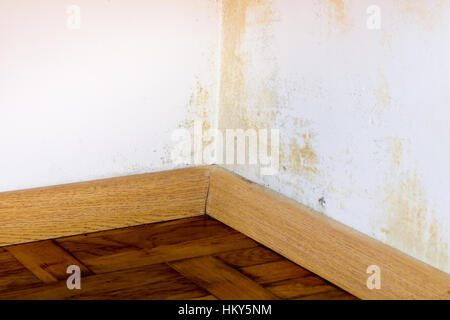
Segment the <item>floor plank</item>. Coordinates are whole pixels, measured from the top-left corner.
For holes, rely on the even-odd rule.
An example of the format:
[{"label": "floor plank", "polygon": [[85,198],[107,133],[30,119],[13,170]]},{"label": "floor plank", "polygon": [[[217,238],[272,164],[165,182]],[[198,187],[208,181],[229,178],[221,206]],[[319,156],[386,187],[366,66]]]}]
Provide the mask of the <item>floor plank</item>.
[{"label": "floor plank", "polygon": [[286,259],[271,250],[262,246],[259,246],[251,248],[245,249],[226,252],[215,255],[218,258],[229,265],[236,268],[252,266],[262,264],[279,261],[285,260]]},{"label": "floor plank", "polygon": [[91,271],[78,260],[58,246],[53,240],[47,240],[8,247],[7,249],[12,255],[38,278],[45,283],[57,282],[59,280],[67,279],[68,275],[66,271],[69,266],[76,265],[80,267],[81,275],[84,276],[91,274]]},{"label": "floor plank", "polygon": [[188,241],[207,238],[213,236],[227,235],[231,233],[236,234],[237,232],[223,224],[213,219],[205,219],[205,217],[196,217],[194,218],[183,219],[134,227],[94,233],[64,238],[56,240],[59,245],[81,260],[88,259],[135,250],[147,248],[152,248],[164,245],[170,245]]},{"label": "floor plank", "polygon": [[126,269],[131,267],[142,266],[191,258],[215,254],[221,252],[244,248],[256,247],[259,244],[239,233],[234,233],[226,236],[213,236],[202,239],[182,242],[174,244],[157,246],[157,247],[139,250],[131,250],[115,254],[102,256],[83,260],[84,264],[97,274],[102,273]]},{"label": "floor plank", "polygon": [[141,268],[131,269],[99,275],[92,275],[82,279],[81,290],[71,290],[67,289],[65,281],[60,281],[56,283],[31,287],[26,289],[14,290],[0,294],[0,299],[36,299],[40,300],[47,299],[99,299],[103,300],[114,299],[183,299],[208,296],[208,293],[180,275],[165,264],[159,264]]},{"label": "floor plank", "polygon": [[299,266],[288,260],[284,260],[270,263],[240,268],[238,270],[253,280],[262,285],[275,294],[285,299],[289,299],[297,297],[302,300],[319,300],[327,298],[330,299],[356,299],[355,297],[307,270]]},{"label": "floor plank", "polygon": [[7,291],[12,289],[40,283],[41,282],[38,278],[15,259],[7,250],[0,248],[0,292]]},{"label": "floor plank", "polygon": [[255,282],[251,280],[219,260],[213,257],[203,257],[180,261],[169,263],[170,266],[195,283],[208,291],[220,299],[256,300],[277,299],[277,297]]},{"label": "floor plank", "polygon": [[316,276],[310,276],[294,279],[284,280],[264,287],[275,295],[283,299],[291,299],[300,296],[305,296],[328,292],[334,290],[335,287],[324,280]]},{"label": "floor plank", "polygon": [[263,264],[252,266],[244,267],[239,269],[241,272],[250,278],[261,284],[265,284],[277,282],[279,281],[292,279],[310,276],[313,276],[313,274],[307,270],[287,260],[280,261]]},{"label": "floor plank", "polygon": [[342,290],[338,289],[335,289],[328,291],[310,295],[301,295],[293,299],[296,300],[356,300],[358,299],[354,296]]},{"label": "floor plank", "polygon": [[212,295],[208,295],[206,296],[194,299],[195,300],[219,300],[214,296]]}]

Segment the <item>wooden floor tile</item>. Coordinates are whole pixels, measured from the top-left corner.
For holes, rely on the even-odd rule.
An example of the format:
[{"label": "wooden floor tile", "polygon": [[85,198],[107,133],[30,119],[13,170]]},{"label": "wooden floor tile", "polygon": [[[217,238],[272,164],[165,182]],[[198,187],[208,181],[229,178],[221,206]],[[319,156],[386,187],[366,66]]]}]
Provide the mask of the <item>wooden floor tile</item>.
[{"label": "wooden floor tile", "polygon": [[285,280],[265,286],[265,288],[277,296],[283,299],[291,299],[300,296],[304,296],[327,292],[335,289],[335,287],[324,280],[316,276],[310,276],[301,278]]},{"label": "wooden floor tile", "polygon": [[293,299],[297,300],[356,300],[358,299],[354,296],[342,290],[338,289],[335,289],[328,291],[310,295],[302,295]]},{"label": "wooden floor tile", "polygon": [[255,282],[246,277],[237,271],[214,257],[207,256],[198,258],[169,263],[170,266],[198,285],[211,293],[219,299],[236,300],[242,300],[249,299],[254,300],[277,299],[277,297]]},{"label": "wooden floor tile", "polygon": [[125,252],[132,250],[136,250],[174,244],[201,239],[213,236],[227,235],[236,231],[215,220],[202,217],[196,217],[194,218],[182,219],[168,222],[145,225],[141,226],[108,231],[57,239],[58,244],[81,260]]},{"label": "wooden floor tile", "polygon": [[292,279],[310,276],[314,275],[307,270],[287,260],[280,261],[257,265],[240,268],[239,269],[242,273],[246,275],[250,278],[261,284],[265,284],[277,282],[279,281]]},{"label": "wooden floor tile", "polygon": [[183,299],[195,297],[204,297],[209,295],[206,291],[200,288],[190,281],[186,279],[165,264],[159,264],[141,268],[131,269],[99,275],[92,275],[81,279],[81,290],[69,290],[64,280],[57,283],[37,286],[33,286],[29,288],[6,292],[0,295],[0,299],[111,299]]},{"label": "wooden floor tile", "polygon": [[262,246],[259,246],[251,248],[245,249],[226,252],[215,255],[218,258],[229,265],[236,268],[252,266],[262,264],[279,261],[285,260],[286,259],[271,250]]},{"label": "wooden floor tile", "polygon": [[34,275],[45,283],[57,282],[59,280],[67,279],[68,275],[66,271],[69,266],[74,265],[80,266],[81,274],[84,276],[91,274],[91,271],[87,268],[79,261],[65,251],[52,240],[45,241],[42,241],[8,247],[7,250],[21,263],[34,274]]},{"label": "wooden floor tile", "polygon": [[211,295],[208,295],[206,296],[194,299],[192,300],[218,300],[215,296]]},{"label": "wooden floor tile", "polygon": [[243,235],[238,233],[231,233],[233,234],[222,236],[213,236],[197,240],[187,241],[175,244],[157,246],[153,248],[137,250],[131,250],[116,254],[86,259],[82,260],[94,273],[101,273],[115,271],[133,267],[142,266],[185,259],[195,257],[215,254],[220,252],[232,250],[239,248],[248,248],[257,246],[257,243]]},{"label": "wooden floor tile", "polygon": [[7,250],[0,248],[0,292],[8,291],[14,288],[20,288],[22,287],[40,283],[41,282],[38,278],[15,259]]}]

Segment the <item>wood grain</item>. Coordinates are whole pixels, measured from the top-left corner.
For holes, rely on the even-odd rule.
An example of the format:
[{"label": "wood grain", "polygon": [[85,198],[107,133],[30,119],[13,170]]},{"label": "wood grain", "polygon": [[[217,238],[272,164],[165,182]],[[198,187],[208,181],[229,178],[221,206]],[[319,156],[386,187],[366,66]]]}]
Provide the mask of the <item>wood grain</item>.
[{"label": "wood grain", "polygon": [[331,289],[330,291],[318,292],[320,293],[301,295],[294,298],[292,299],[296,300],[357,300],[356,296],[351,295],[344,291],[336,289]]},{"label": "wood grain", "polygon": [[81,263],[81,262],[65,251],[54,242],[50,240],[42,241],[7,247],[7,249],[16,259],[36,276],[45,283],[50,283],[65,279],[68,277],[67,268],[72,265],[77,265],[80,269],[82,276],[86,276],[91,274],[91,271]]},{"label": "wood grain", "polygon": [[[321,294],[325,295],[328,292],[335,292],[336,288],[335,286],[320,278],[316,276],[309,276],[293,279],[283,280],[278,282],[270,284],[264,287],[268,290],[277,296],[283,299],[295,299],[300,297],[304,297]],[[344,296],[352,297],[349,293],[344,292]]]},{"label": "wood grain", "polygon": [[[360,298],[367,299],[450,299],[450,275],[432,267],[367,236],[276,193],[248,181],[220,167],[214,167],[211,173],[209,194],[207,204],[207,214],[243,233],[318,275]],[[366,283],[369,276],[366,271],[370,265],[378,265],[381,270],[381,289],[368,290]]]},{"label": "wood grain", "polygon": [[0,292],[8,291],[14,288],[20,288],[26,286],[37,284],[41,282],[34,274],[27,269],[14,258],[7,250],[0,248]]},{"label": "wood grain", "polygon": [[233,299],[242,300],[258,300],[277,299],[277,297],[255,282],[249,279],[234,269],[228,266],[219,260],[210,256],[209,256],[174,262],[169,263],[169,265],[183,275],[211,293],[217,298],[229,300]]},{"label": "wood grain", "polygon": [[284,259],[285,260],[274,262],[244,267],[239,269],[241,272],[250,278],[261,284],[273,283],[280,281],[310,276],[314,275],[312,273],[305,269],[289,261]]},{"label": "wood grain", "polygon": [[133,227],[112,230],[62,238],[55,240],[58,244],[81,260],[93,258],[148,248],[153,248],[161,246],[173,245],[211,237],[229,236],[238,232],[213,219],[205,219],[205,215],[197,217],[144,225]]},{"label": "wood grain", "polygon": [[94,273],[104,273],[128,268],[131,266],[143,266],[161,263],[214,254],[220,252],[257,246],[257,243],[240,233],[234,233],[226,236],[219,235],[195,240],[185,241],[176,244],[162,245],[156,247],[137,250],[131,250],[121,253],[101,256],[87,259],[82,260]]},{"label": "wood grain", "polygon": [[237,268],[244,267],[266,264],[272,262],[280,261],[285,260],[283,257],[272,251],[262,246],[257,246],[257,247],[220,253],[215,256],[227,264]]},{"label": "wood grain", "polygon": [[111,229],[196,216],[204,214],[209,178],[209,169],[205,167],[199,167],[100,180],[20,191],[0,193],[0,246],[15,244]]},{"label": "wood grain", "polygon": [[253,248],[259,245],[244,235],[215,220],[205,216],[197,217],[147,225],[95,233],[86,235],[56,239],[57,243],[85,264],[96,273],[104,273],[128,268],[148,265],[177,260],[247,248]]},{"label": "wood grain", "polygon": [[183,277],[165,264],[159,264],[142,268],[135,268],[99,275],[92,275],[81,280],[81,290],[68,290],[65,280],[46,285],[33,286],[16,290],[12,290],[0,294],[0,299],[23,299],[28,300],[69,299],[73,300],[88,299],[110,300],[119,299],[175,299],[198,298],[208,296],[208,293]]},{"label": "wood grain", "polygon": [[[257,243],[244,235],[205,215],[204,216],[125,228],[57,239],[10,246],[0,250],[0,299],[180,299],[257,298],[278,297],[277,292],[283,297],[308,299],[309,295],[315,295],[319,298],[326,298],[328,291],[330,297],[338,299],[348,298],[349,294],[328,284],[319,278]],[[88,265],[94,270],[83,272],[81,278],[81,290],[69,290],[66,285],[67,274],[65,272],[67,264]],[[190,270],[186,266],[196,267],[196,263],[200,263],[201,267],[198,271]],[[172,268],[168,264],[179,265],[178,272]],[[306,279],[291,279],[296,277],[303,277]],[[204,273],[204,267],[210,271]]]}]

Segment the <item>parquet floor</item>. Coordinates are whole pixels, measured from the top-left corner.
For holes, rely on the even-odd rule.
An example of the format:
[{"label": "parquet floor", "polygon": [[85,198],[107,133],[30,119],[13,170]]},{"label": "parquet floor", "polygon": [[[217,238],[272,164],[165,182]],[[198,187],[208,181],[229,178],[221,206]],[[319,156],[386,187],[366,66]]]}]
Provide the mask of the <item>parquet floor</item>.
[{"label": "parquet floor", "polygon": [[[208,217],[193,218],[62,238],[0,248],[0,299],[234,299],[356,299],[353,296],[225,225]],[[78,265],[81,270],[81,289],[69,290],[66,285],[68,265]]]}]

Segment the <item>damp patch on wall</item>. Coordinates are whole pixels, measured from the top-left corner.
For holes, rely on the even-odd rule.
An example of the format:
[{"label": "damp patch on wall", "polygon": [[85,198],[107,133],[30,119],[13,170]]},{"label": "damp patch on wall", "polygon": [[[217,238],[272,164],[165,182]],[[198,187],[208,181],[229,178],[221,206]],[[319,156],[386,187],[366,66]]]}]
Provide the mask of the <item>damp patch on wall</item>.
[{"label": "damp patch on wall", "polygon": [[438,222],[428,194],[421,181],[421,174],[411,161],[411,157],[408,151],[411,141],[397,138],[388,138],[386,151],[391,157],[391,164],[386,176],[384,185],[380,189],[379,204],[382,212],[376,221],[375,227],[380,228],[384,242],[392,246],[430,263],[442,269],[447,269],[449,265],[447,231],[443,225]]}]

